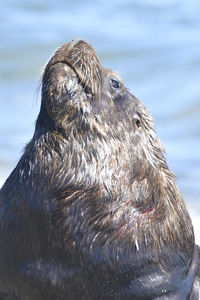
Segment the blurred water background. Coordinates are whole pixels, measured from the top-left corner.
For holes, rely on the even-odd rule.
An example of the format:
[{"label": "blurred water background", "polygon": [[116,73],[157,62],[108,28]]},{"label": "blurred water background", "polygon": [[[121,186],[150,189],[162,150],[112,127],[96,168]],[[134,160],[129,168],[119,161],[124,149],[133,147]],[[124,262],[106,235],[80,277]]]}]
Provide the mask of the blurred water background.
[{"label": "blurred water background", "polygon": [[200,0],[85,0],[62,1],[32,0],[0,0],[0,184],[2,184],[16,164],[26,143],[31,139],[34,129],[34,123],[40,108],[40,93],[37,98],[37,90],[42,68],[57,47],[77,37],[85,38],[90,41],[96,50],[103,65],[118,71],[131,91],[142,100],[153,116],[158,134],[164,145],[167,153],[167,160],[170,167],[177,176],[177,183],[184,197],[192,217],[196,235],[196,239],[200,244]]}]

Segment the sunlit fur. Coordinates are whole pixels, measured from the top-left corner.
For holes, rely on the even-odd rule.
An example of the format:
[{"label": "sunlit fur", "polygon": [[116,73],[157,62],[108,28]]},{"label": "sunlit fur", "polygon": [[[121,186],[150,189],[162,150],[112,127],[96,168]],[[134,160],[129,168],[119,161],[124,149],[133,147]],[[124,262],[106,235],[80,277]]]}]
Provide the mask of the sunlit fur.
[{"label": "sunlit fur", "polygon": [[[0,270],[3,275],[0,279],[0,289],[2,293],[13,294],[24,299],[151,299],[165,295],[163,299],[171,299],[171,293],[184,287],[184,282],[194,251],[194,238],[192,224],[183,200],[176,186],[175,179],[166,162],[162,145],[158,138],[154,128],[152,117],[140,101],[133,96],[125,86],[118,74],[101,66],[94,50],[87,41],[77,39],[58,49],[46,66],[43,76],[41,109],[36,124],[34,136],[27,146],[19,162],[1,190],[0,197],[0,222],[1,246]],[[120,83],[119,89],[113,88],[111,82],[112,77]]]}]

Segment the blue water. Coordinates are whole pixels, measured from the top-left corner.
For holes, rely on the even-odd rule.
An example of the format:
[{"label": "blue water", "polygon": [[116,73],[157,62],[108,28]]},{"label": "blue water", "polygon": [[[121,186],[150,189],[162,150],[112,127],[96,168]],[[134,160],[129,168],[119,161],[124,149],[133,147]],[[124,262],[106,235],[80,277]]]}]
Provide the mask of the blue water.
[{"label": "blue water", "polygon": [[177,183],[188,205],[195,208],[196,212],[200,217],[200,49],[200,0],[94,0],[81,1],[13,0],[2,1],[0,3],[0,179],[4,180],[9,174],[18,160],[26,143],[31,139],[34,129],[34,123],[40,107],[40,95],[37,91],[42,68],[55,49],[64,43],[78,37],[88,39],[95,48],[103,65],[118,71],[131,91],[142,100],[153,116],[155,121],[157,132],[165,147],[168,164],[178,178]]}]

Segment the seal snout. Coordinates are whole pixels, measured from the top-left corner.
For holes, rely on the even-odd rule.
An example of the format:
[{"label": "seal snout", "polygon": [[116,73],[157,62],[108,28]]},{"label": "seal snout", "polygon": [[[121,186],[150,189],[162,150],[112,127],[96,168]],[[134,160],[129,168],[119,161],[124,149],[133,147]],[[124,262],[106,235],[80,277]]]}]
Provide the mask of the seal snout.
[{"label": "seal snout", "polygon": [[72,67],[78,76],[80,80],[80,81],[83,85],[91,90],[92,94],[96,94],[99,90],[100,82],[100,63],[96,54],[96,53],[93,48],[88,42],[88,41],[80,39],[74,39],[69,45],[66,52],[67,60],[68,64]]},{"label": "seal snout", "polygon": [[77,44],[81,43],[86,44],[90,46],[89,42],[87,40],[78,38],[74,38],[69,44],[69,49],[71,49],[76,46],[77,46]]},{"label": "seal snout", "polygon": [[55,54],[48,63],[45,69],[44,73],[43,78],[45,77],[48,71],[51,66],[61,62],[67,65],[72,68],[78,77],[82,85],[86,88],[91,91],[92,94],[96,94],[99,92],[101,79],[101,66],[95,51],[88,41],[82,39],[76,38],[69,43],[65,44],[58,49]]}]

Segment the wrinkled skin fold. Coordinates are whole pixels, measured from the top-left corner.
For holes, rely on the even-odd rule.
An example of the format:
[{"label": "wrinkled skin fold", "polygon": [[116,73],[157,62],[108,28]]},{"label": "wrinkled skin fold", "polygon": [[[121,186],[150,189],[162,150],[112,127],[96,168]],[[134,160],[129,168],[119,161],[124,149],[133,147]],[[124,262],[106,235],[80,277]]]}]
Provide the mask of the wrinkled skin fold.
[{"label": "wrinkled skin fold", "polygon": [[175,178],[167,166],[162,145],[157,136],[151,116],[141,102],[130,93],[117,73],[102,66],[92,46],[85,40],[76,39],[59,48],[46,65],[42,80],[42,96],[41,107],[32,139],[26,147],[20,160],[0,191],[0,299],[40,300],[93,299],[199,299],[199,282],[200,278],[199,249],[195,244],[192,224],[183,200],[176,185]]}]

